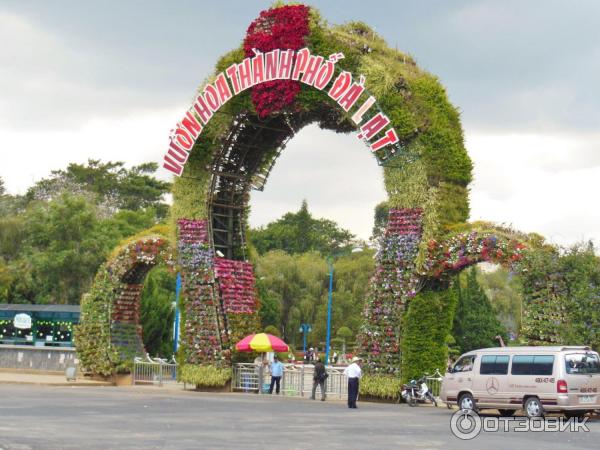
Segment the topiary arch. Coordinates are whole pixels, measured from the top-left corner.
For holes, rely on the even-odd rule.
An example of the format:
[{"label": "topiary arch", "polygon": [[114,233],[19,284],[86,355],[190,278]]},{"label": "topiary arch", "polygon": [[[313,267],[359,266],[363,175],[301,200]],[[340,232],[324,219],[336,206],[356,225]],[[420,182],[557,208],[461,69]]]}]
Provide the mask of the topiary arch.
[{"label": "topiary arch", "polygon": [[[182,277],[182,333],[179,359],[184,364],[227,367],[231,360],[231,343],[259,327],[252,266],[246,260],[246,237],[248,204],[251,189],[263,189],[273,165],[286,144],[304,126],[315,123],[322,128],[344,133],[357,131],[382,167],[390,215],[365,311],[365,324],[362,333],[363,351],[369,355],[369,370],[394,374],[400,367],[401,320],[405,304],[420,288],[429,254],[429,241],[450,225],[466,222],[469,212],[467,187],[471,179],[472,164],[465,149],[459,115],[437,78],[419,68],[411,57],[390,47],[364,23],[357,22],[330,27],[314,8],[301,5],[280,5],[263,12],[249,27],[242,45],[223,56],[217,63],[214,74],[199,90],[193,105],[175,131],[164,167],[180,175],[174,182],[171,224],[177,235],[177,265]],[[278,77],[265,81],[269,69],[268,57],[276,54],[281,66],[287,54],[298,76]],[[121,277],[99,275],[88,300],[99,290],[119,289]],[[321,71],[334,70],[327,83],[320,87]],[[89,316],[84,315],[79,341],[81,347]],[[377,143],[389,137],[390,146],[378,147]]]},{"label": "topiary arch", "polygon": [[[365,89],[346,111],[326,92],[309,85],[303,80],[275,80],[258,84],[241,92],[221,106],[211,119],[203,124],[202,134],[186,157],[187,163],[173,187],[172,223],[177,230],[177,250],[183,281],[184,320],[181,357],[186,363],[228,365],[230,356],[230,342],[257,328],[258,301],[254,294],[252,268],[245,260],[246,216],[250,190],[263,188],[274,162],[288,140],[303,127],[312,123],[337,132],[353,132],[382,110],[398,136],[398,156],[382,168],[391,211],[386,240],[396,253],[394,257],[380,263],[367,309],[367,331],[370,324],[380,325],[396,344],[400,339],[398,326],[403,304],[416,291],[418,279],[414,274],[418,260],[428,252],[425,243],[444,225],[465,221],[468,215],[467,186],[471,179],[471,162],[465,150],[458,112],[449,102],[444,89],[435,77],[419,69],[412,58],[390,47],[366,25],[357,23],[331,27],[322,20],[316,10],[302,5],[276,7],[262,13],[250,26],[243,45],[218,60],[214,77],[200,89],[198,98],[208,101],[220,74],[229,67],[261,52],[308,49],[312,55],[343,55],[337,66],[356,77],[365,75]],[[399,367],[398,348],[381,342],[392,357],[372,359],[373,368],[389,372]],[[371,95],[377,99],[377,103],[358,124],[350,118]],[[390,283],[383,291],[376,287],[381,279]],[[377,314],[379,301],[386,303],[383,314]],[[214,258],[214,250],[221,251],[225,258]],[[100,276],[96,284],[110,281]],[[121,279],[112,276],[112,283],[121,283]]]},{"label": "topiary arch", "polygon": [[80,325],[76,327],[74,336],[78,354],[83,366],[94,373],[109,375],[117,371],[128,370],[133,360],[133,356],[144,354],[144,350],[140,320],[140,305],[143,283],[149,271],[157,265],[164,264],[173,269],[173,248],[161,229],[157,226],[154,233],[133,238],[118,247],[101,267],[96,275],[90,292],[85,294],[81,302],[81,318]]}]

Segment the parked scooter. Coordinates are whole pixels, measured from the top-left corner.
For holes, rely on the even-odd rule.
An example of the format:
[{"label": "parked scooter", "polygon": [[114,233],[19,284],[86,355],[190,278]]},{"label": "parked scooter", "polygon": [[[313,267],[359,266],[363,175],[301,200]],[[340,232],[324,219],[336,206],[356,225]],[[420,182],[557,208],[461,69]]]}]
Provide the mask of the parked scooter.
[{"label": "parked scooter", "polygon": [[418,402],[425,403],[423,402],[429,401],[437,407],[437,402],[426,383],[426,377],[423,377],[418,380],[412,380],[407,384],[403,384],[401,392],[401,398],[412,407],[416,406]]}]

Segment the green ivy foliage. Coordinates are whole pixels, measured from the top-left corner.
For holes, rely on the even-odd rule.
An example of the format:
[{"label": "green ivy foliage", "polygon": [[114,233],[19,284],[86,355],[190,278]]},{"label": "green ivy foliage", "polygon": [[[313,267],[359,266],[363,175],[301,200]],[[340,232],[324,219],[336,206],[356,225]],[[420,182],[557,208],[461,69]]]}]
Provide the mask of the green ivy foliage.
[{"label": "green ivy foliage", "polygon": [[120,281],[115,275],[108,272],[104,265],[97,276],[90,292],[82,298],[80,324],[74,328],[74,341],[81,364],[84,369],[92,373],[104,376],[109,376],[120,369],[114,366],[119,360],[118,350],[110,345],[110,305],[114,302],[116,295],[115,287],[121,285]]},{"label": "green ivy foliage", "polygon": [[600,349],[600,312],[598,306],[600,295],[600,261],[591,245],[578,245],[561,252],[555,248],[545,246],[528,252],[520,265],[523,289],[524,305],[522,332],[529,343],[541,345],[552,343],[575,345],[592,345],[596,350]]}]

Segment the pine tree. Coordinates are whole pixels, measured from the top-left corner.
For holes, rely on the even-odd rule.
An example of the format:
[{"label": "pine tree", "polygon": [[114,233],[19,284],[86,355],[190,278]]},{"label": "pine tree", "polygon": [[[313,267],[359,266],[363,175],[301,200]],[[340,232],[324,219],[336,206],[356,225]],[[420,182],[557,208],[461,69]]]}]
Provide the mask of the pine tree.
[{"label": "pine tree", "polygon": [[506,339],[506,331],[496,317],[491,304],[484,291],[479,284],[477,280],[477,272],[474,267],[466,273],[466,286],[459,289],[459,299],[454,320],[453,335],[460,352],[464,353],[474,349],[498,346],[498,341],[494,338],[499,335]]},{"label": "pine tree", "polygon": [[141,303],[141,321],[143,332],[143,340],[145,349],[150,355],[155,356],[168,357],[172,354],[174,310],[172,306],[175,299],[175,282],[174,277],[166,268],[158,267],[150,272],[145,283]]}]

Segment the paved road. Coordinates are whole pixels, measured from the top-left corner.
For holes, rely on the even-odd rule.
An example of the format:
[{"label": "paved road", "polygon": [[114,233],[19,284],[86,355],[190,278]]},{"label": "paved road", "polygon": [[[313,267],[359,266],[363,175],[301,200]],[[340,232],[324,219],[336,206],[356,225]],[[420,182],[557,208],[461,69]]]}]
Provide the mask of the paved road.
[{"label": "paved road", "polygon": [[312,401],[304,399],[246,394],[216,394],[174,391],[159,388],[67,387],[11,385],[0,385],[0,449],[127,449],[131,448],[204,449],[235,449],[250,448],[297,449],[332,448],[355,449],[441,449],[466,448],[491,450],[498,449],[597,449],[600,436],[600,422],[589,423],[590,433],[485,433],[470,441],[460,441],[451,434],[449,428],[450,412],[444,408],[421,407],[411,408],[405,405],[366,403],[359,402],[359,410],[350,410],[340,401]]}]

